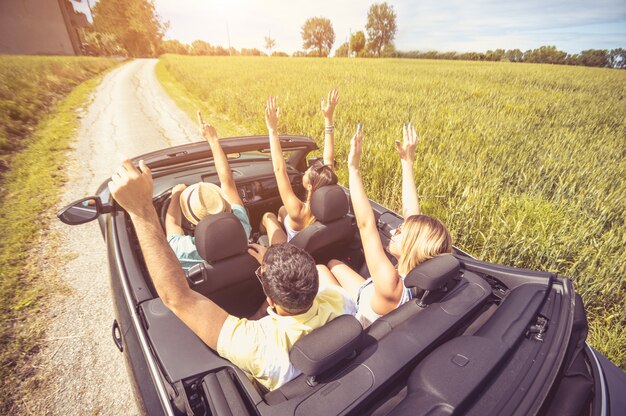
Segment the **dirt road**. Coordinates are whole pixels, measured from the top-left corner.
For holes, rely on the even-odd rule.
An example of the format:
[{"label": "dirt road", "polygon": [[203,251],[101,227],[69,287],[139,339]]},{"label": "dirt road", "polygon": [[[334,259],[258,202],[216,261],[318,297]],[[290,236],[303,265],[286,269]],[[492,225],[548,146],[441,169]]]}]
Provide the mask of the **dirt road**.
[{"label": "dirt road", "polygon": [[[105,245],[96,222],[74,227],[63,226],[59,221],[52,224],[53,232],[59,232],[61,243],[56,252],[47,251],[46,256],[54,256],[63,267],[60,271],[63,283],[70,287],[69,294],[50,306],[48,311],[50,323],[44,346],[35,361],[44,381],[35,398],[28,406],[28,413],[61,415],[78,414],[130,415],[138,413],[132,394],[122,354],[116,348],[111,337],[111,326],[114,318]],[[195,125],[172,102],[158,83],[154,71],[157,60],[137,60],[126,64],[108,74],[94,93],[92,102],[82,110],[82,122],[74,147],[68,158],[67,172],[69,180],[64,189],[61,206],[81,197],[94,194],[97,188],[125,158],[178,144],[200,140]]]}]

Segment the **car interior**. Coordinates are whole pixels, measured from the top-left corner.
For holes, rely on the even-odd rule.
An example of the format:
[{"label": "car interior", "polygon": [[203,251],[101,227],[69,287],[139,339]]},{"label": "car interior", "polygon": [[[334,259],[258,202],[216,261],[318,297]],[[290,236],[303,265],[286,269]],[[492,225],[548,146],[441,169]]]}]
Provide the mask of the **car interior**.
[{"label": "car interior", "polygon": [[[569,318],[573,293],[570,282],[551,273],[516,269],[475,260],[459,249],[416,266],[405,279],[405,285],[425,294],[400,306],[364,330],[354,316],[339,317],[297,341],[290,354],[291,363],[303,374],[271,392],[250,380],[241,370],[209,348],[161,303],[151,282],[129,219],[118,228],[118,233],[126,233],[134,259],[124,259],[128,268],[136,267],[141,273],[129,273],[130,284],[153,349],[177,412],[196,415],[249,414],[271,415],[352,414],[367,415],[466,414],[496,414],[534,411],[526,402],[536,403],[535,398],[555,394],[549,389],[535,391],[553,381],[559,369],[542,366],[545,355],[563,348],[571,339],[567,325],[558,324]],[[187,274],[189,286],[208,297],[235,316],[250,317],[266,299],[254,271],[259,265],[247,252],[247,238],[234,214],[224,213],[204,219],[195,228],[183,223],[186,232],[196,237],[197,250],[207,262],[193,267]],[[311,206],[318,221],[291,241],[310,252],[319,264],[333,258],[342,260],[364,276],[368,274],[347,188],[335,184],[316,191]],[[229,161],[240,195],[249,214],[254,242],[261,236],[258,227],[264,212],[277,212],[281,202],[268,153],[241,154]],[[164,222],[172,187],[178,183],[219,182],[211,163],[198,163],[174,169],[154,170],[155,195],[154,204]],[[372,201],[382,245],[387,246],[392,232],[402,221],[401,216]],[[289,157],[288,172],[294,191],[303,197],[302,175],[306,168],[306,151],[295,152]]]}]

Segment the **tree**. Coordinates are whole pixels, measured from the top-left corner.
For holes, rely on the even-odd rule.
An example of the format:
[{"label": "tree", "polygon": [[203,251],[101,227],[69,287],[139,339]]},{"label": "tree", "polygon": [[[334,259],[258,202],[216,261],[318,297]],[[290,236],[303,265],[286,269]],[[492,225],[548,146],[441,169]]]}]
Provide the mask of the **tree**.
[{"label": "tree", "polygon": [[623,69],[626,68],[626,50],[622,48],[617,48],[610,51],[609,56],[609,63],[611,67]]},{"label": "tree", "polygon": [[560,51],[554,46],[542,46],[538,49],[530,50],[525,52],[523,58],[524,62],[535,63],[562,64],[566,63],[567,53]]},{"label": "tree", "polygon": [[335,34],[331,23],[329,19],[321,17],[314,17],[306,20],[302,28],[301,34],[303,39],[303,47],[305,50],[312,49],[314,50],[314,55],[322,57],[327,57],[335,41]]},{"label": "tree", "polygon": [[591,49],[583,51],[579,54],[579,65],[597,67],[604,67],[609,66],[610,58],[610,53],[606,50],[600,50]]},{"label": "tree", "polygon": [[366,28],[368,39],[368,47],[376,56],[380,56],[383,49],[392,43],[397,30],[396,17],[393,7],[385,2],[378,4],[372,4],[368,12]]},{"label": "tree", "polygon": [[366,42],[365,35],[363,31],[358,31],[351,35],[349,44],[351,52],[354,52],[358,56],[360,56],[365,47]]},{"label": "tree", "polygon": [[523,56],[523,52],[519,49],[514,49],[512,50],[507,50],[505,53],[505,58],[510,62],[522,62]]},{"label": "tree", "polygon": [[261,51],[255,48],[250,49],[248,48],[242,48],[241,51],[241,55],[244,56],[261,56]]},{"label": "tree", "polygon": [[163,22],[156,12],[153,0],[99,0],[92,9],[95,31],[112,35],[130,56],[156,56],[161,41],[168,26],[168,22]]},{"label": "tree", "polygon": [[272,50],[276,45],[276,41],[269,36],[265,36],[264,38],[265,42],[265,48],[268,49],[270,57],[272,54]]},{"label": "tree", "polygon": [[162,54],[170,53],[175,54],[188,54],[188,46],[183,44],[177,40],[166,40],[162,41],[159,47],[159,53]]},{"label": "tree", "polygon": [[196,40],[192,42],[190,49],[190,54],[199,56],[202,55],[204,56],[213,55],[213,47],[207,42],[200,40]]},{"label": "tree", "polygon": [[349,43],[347,42],[345,42],[336,49],[335,53],[335,57],[346,57],[348,56],[349,48]]}]

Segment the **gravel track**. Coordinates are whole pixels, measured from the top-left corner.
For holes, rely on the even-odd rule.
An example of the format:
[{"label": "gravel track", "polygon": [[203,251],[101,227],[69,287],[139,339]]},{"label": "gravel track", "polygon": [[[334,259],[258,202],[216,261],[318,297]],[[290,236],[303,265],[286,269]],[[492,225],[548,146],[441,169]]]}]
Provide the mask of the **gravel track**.
[{"label": "gravel track", "polygon": [[[54,264],[60,264],[58,272],[64,286],[70,287],[66,294],[54,299],[45,313],[50,322],[43,346],[33,362],[41,382],[32,400],[25,409],[27,413],[65,415],[76,414],[129,415],[138,414],[122,354],[116,348],[111,337],[111,326],[114,318],[105,245],[96,221],[71,228],[55,220],[51,225],[52,235],[59,235],[59,244],[47,244],[39,250]],[[88,106],[81,110],[81,126],[67,162],[66,171],[69,179],[63,190],[62,201],[58,208],[77,199],[94,194],[99,185],[112,174],[124,159],[174,145],[200,140],[195,125],[170,99],[159,84],[154,71],[157,59],[143,59],[129,62],[107,74],[94,93]]]}]

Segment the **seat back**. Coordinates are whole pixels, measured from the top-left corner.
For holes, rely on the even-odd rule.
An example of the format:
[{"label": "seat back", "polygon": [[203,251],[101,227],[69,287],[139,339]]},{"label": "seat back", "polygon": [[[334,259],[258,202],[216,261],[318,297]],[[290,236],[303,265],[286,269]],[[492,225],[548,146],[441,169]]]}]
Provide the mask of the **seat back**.
[{"label": "seat back", "polygon": [[331,253],[339,246],[352,240],[356,231],[351,218],[347,216],[349,205],[348,199],[342,188],[337,185],[329,185],[320,188],[314,192],[311,198],[311,210],[317,221],[299,232],[290,242],[308,252],[318,261],[327,253]]},{"label": "seat back", "polygon": [[195,243],[199,254],[206,262],[193,267],[188,273],[192,281],[192,288],[202,294],[208,297],[231,314],[240,317],[247,317],[254,314],[265,298],[262,288],[254,273],[259,264],[247,251],[247,238],[241,223],[233,213],[221,213],[206,217],[198,224],[195,230]]}]

